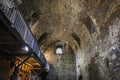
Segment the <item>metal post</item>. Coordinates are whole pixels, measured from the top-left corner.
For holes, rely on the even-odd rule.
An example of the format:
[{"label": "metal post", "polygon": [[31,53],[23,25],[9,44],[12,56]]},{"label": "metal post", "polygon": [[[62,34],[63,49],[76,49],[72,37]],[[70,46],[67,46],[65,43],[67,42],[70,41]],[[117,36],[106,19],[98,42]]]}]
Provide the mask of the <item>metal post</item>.
[{"label": "metal post", "polygon": [[13,73],[13,75],[12,75],[10,80],[17,80],[17,74],[19,70],[19,66],[20,66],[30,58],[32,56],[29,56],[29,57],[24,60],[24,61],[19,64],[18,65],[17,67],[16,65]]},{"label": "metal post", "polygon": [[16,66],[15,67],[13,74],[14,75],[12,75],[10,80],[17,80],[17,75],[19,68],[20,67]]}]

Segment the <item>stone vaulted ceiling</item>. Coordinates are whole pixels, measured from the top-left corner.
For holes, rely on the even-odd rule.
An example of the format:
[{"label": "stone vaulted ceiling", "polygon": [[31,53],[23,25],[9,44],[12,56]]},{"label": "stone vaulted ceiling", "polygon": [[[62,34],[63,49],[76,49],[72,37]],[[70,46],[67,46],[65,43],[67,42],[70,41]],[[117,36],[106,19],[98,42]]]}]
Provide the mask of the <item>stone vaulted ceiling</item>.
[{"label": "stone vaulted ceiling", "polygon": [[[45,47],[44,48],[53,43],[56,41],[60,40],[70,44],[72,47],[72,45],[77,42],[80,46],[80,40],[82,43],[81,45],[85,46],[88,44],[84,45],[86,43],[90,43],[91,41],[91,36],[94,35],[103,35],[100,33],[107,32],[103,36],[107,35],[108,28],[105,26],[113,23],[112,22],[116,17],[120,17],[120,1],[118,0],[28,0],[23,0],[23,6],[25,6],[25,10],[26,10],[33,20],[35,20],[32,30],[39,43],[41,47]],[[31,15],[32,13],[36,14],[32,16]],[[76,35],[77,39],[76,41],[75,37]],[[73,36],[72,34],[74,34],[74,38]],[[27,4],[27,8],[26,6]]]}]

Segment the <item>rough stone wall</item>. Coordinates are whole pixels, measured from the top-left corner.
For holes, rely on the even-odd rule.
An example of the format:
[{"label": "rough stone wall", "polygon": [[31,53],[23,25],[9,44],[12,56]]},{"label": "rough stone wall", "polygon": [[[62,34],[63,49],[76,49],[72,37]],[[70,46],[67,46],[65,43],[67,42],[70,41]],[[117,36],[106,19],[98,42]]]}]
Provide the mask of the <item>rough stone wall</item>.
[{"label": "rough stone wall", "polygon": [[50,65],[50,72],[48,78],[48,80],[76,80],[76,76],[77,78],[76,73],[76,68],[75,55],[71,48],[68,47],[68,51],[67,51],[61,55],[58,55],[54,53],[54,46],[50,46],[45,52],[45,56],[47,60]]},{"label": "rough stone wall", "polygon": [[[92,59],[94,60],[96,61],[93,61],[89,64],[95,63],[93,64],[97,64],[98,68],[97,66],[99,73],[98,71],[98,75],[100,75],[100,76],[99,80],[119,80],[120,78],[120,74],[119,69],[120,71],[119,64],[120,66],[119,57],[120,52],[119,45],[120,45],[119,42],[120,36],[119,38],[120,26],[120,20],[118,17],[113,23],[113,24],[108,26],[109,28],[108,33],[109,31],[108,35],[105,35],[108,32],[106,31],[107,32],[103,34],[103,33],[102,32],[100,37],[103,35],[104,35],[106,36],[103,38],[98,39],[100,40],[95,40],[96,54],[95,54],[96,56]],[[92,80],[94,80],[93,78]],[[92,79],[92,76],[91,77]]]},{"label": "rough stone wall", "polygon": [[[80,54],[79,62],[80,61],[78,65],[80,65],[80,73],[83,77],[84,80],[118,80],[120,79],[120,75],[119,63],[120,65],[119,59],[119,55],[120,51],[119,46],[120,45],[119,42],[120,36],[119,38],[120,24],[120,18],[119,13],[120,15],[120,10],[119,8],[120,2],[116,0],[114,1],[106,0],[105,2],[100,0],[93,0],[93,2],[89,0],[83,3],[85,3],[85,13],[90,16],[90,17],[93,22],[96,29],[97,30],[93,33],[87,34],[91,36],[86,36],[92,40],[88,43],[87,43],[83,40],[82,39],[84,37],[79,37],[81,38],[81,43],[85,44],[88,46],[81,45],[82,48],[77,47],[76,51],[78,50]],[[85,24],[85,21],[83,24],[87,27],[87,20]],[[84,19],[86,18],[84,16],[80,16]],[[87,28],[88,30],[90,33],[89,29],[90,28]],[[81,33],[83,33],[82,31]],[[86,33],[85,35],[87,35]],[[91,29],[92,31],[92,28]],[[85,33],[85,30],[84,31]]]},{"label": "rough stone wall", "polygon": [[[90,45],[90,48],[87,53],[86,50],[81,48],[80,51],[81,49],[80,64],[81,69],[80,67],[81,74],[85,80],[118,80],[120,79],[120,75],[118,74],[120,74],[119,70],[120,72],[119,64],[120,66],[119,57],[120,50],[119,46],[120,46],[119,42],[120,36],[119,38],[120,33],[119,35],[120,29],[120,19],[119,17],[115,19],[112,23],[112,24],[109,25],[103,24],[106,25],[107,29],[105,28],[103,28],[104,32],[103,34],[103,31],[98,31],[97,33],[97,31],[91,35],[92,43],[92,44],[93,45],[87,44]],[[88,47],[87,48],[88,50]],[[85,53],[82,53],[83,52]],[[85,54],[86,53],[88,54]]]},{"label": "rough stone wall", "polygon": [[97,31],[90,36],[88,35],[90,34],[84,34],[89,38],[87,39],[91,38],[89,44],[83,39],[81,39],[81,47],[78,46],[75,48],[77,61],[77,67],[79,71],[77,71],[79,75],[78,74],[78,78],[80,74],[81,76],[82,74],[83,79],[86,80],[119,80],[120,78],[120,58],[119,60],[120,52],[120,19],[119,17],[115,19],[112,23],[112,25],[110,22],[110,25],[106,25],[107,29],[102,29],[105,30],[104,33],[99,31],[97,33]]}]

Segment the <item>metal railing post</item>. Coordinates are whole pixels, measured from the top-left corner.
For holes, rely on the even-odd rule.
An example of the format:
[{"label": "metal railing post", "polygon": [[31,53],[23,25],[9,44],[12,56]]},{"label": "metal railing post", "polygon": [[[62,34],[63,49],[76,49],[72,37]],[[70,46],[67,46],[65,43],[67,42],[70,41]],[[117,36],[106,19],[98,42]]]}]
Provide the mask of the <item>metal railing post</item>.
[{"label": "metal railing post", "polygon": [[12,75],[10,80],[17,80],[17,75],[19,68],[20,67],[16,66],[15,67],[13,74],[14,75]]}]

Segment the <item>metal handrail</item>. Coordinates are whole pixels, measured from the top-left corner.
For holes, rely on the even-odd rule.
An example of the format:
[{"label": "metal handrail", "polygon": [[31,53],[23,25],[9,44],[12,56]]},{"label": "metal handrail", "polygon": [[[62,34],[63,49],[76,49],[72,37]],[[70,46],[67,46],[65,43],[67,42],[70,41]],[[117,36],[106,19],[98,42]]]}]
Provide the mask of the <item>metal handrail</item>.
[{"label": "metal handrail", "polygon": [[42,55],[39,47],[29,28],[28,27],[28,26],[24,20],[21,14],[18,9],[17,9],[15,4],[14,1],[15,0],[8,0],[8,2],[4,0],[0,0],[0,8],[8,19],[12,24],[12,26],[11,24],[12,28],[15,28],[20,35],[22,37],[26,44],[28,44],[38,56],[40,59],[43,60],[42,62],[46,62],[46,60],[45,59],[41,59],[42,58],[44,57],[43,54]]}]

